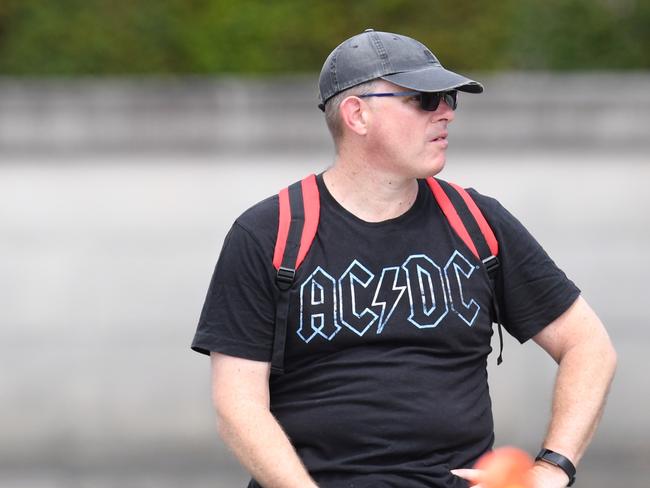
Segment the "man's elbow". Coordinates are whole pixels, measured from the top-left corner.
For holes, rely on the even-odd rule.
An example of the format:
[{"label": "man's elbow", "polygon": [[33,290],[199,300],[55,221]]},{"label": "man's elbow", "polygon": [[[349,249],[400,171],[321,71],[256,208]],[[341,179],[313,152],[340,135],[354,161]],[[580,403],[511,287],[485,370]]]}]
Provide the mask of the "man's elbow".
[{"label": "man's elbow", "polygon": [[560,355],[559,363],[563,363],[566,360],[576,367],[580,364],[586,367],[589,365],[597,367],[598,375],[604,382],[608,383],[612,381],[617,367],[618,359],[617,352],[603,324],[598,320],[594,325],[587,330],[584,328],[580,337],[573,340],[573,344]]},{"label": "man's elbow", "polygon": [[618,360],[617,352],[603,324],[599,321],[600,326],[599,329],[600,334],[595,334],[593,335],[597,350],[596,357],[603,367],[610,371],[613,377],[617,366]]},{"label": "man's elbow", "polygon": [[255,401],[250,399],[240,398],[234,398],[227,396],[222,396],[215,394],[213,397],[213,405],[216,415],[217,432],[222,439],[226,440],[230,438],[241,429],[249,428],[264,415],[270,413],[267,406],[262,402]]},{"label": "man's elbow", "polygon": [[219,432],[223,429],[230,425],[236,424],[242,416],[241,411],[244,409],[239,401],[226,395],[221,395],[214,391],[213,396],[213,406],[216,416],[217,425]]},{"label": "man's elbow", "polygon": [[233,403],[226,400],[215,395],[213,399],[213,405],[216,416],[216,426],[219,437],[229,445],[239,429],[242,424],[243,415],[238,413],[238,409]]},{"label": "man's elbow", "polygon": [[599,336],[597,335],[587,342],[589,350],[589,356],[592,361],[596,361],[604,377],[606,377],[609,382],[611,382],[615,374],[618,362],[618,354],[609,336],[603,329],[603,334]]},{"label": "man's elbow", "polygon": [[604,361],[607,365],[611,372],[612,377],[613,377],[617,368],[618,364],[618,355],[616,350],[613,344],[609,338],[606,345],[605,344],[603,355]]},{"label": "man's elbow", "polygon": [[578,335],[579,339],[577,345],[582,344],[585,350],[592,361],[597,361],[602,371],[610,376],[610,382],[616,370],[618,359],[616,350],[604,324],[592,309],[584,302],[586,308],[584,326]]},{"label": "man's elbow", "polygon": [[217,414],[216,419],[216,427],[217,433],[221,440],[225,442],[229,445],[231,444],[231,439],[236,431],[236,424],[234,424],[229,420],[227,418]]}]

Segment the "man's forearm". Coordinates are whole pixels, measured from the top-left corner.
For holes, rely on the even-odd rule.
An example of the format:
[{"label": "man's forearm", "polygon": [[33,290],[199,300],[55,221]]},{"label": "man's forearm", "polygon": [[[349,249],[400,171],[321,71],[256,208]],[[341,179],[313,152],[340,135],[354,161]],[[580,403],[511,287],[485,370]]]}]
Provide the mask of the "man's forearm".
[{"label": "man's forearm", "polygon": [[577,465],[592,438],[602,414],[606,398],[616,367],[616,355],[607,336],[602,337],[598,336],[567,351],[560,361],[554,391],[551,422],[544,443],[544,447],[563,454],[571,459]]},{"label": "man's forearm", "polygon": [[[567,457],[575,466],[580,461],[594,433],[602,414],[606,398],[616,367],[616,354],[605,328],[596,314],[581,296],[559,317],[537,334],[534,339],[559,365],[554,390],[551,421],[542,446]],[[552,488],[565,486],[569,479],[562,469],[544,461],[538,461],[534,470],[535,488]]]},{"label": "man's forearm", "polygon": [[286,435],[268,409],[261,408],[257,405],[238,405],[236,412],[218,415],[218,426],[220,435],[226,443],[233,451],[241,463],[264,488],[317,488],[316,483],[312,480]]}]

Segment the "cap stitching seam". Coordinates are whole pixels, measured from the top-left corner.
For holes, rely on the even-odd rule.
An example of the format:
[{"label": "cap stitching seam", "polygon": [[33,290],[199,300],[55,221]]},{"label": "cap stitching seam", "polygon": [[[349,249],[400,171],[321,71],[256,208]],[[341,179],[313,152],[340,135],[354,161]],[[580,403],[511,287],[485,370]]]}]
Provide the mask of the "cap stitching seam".
[{"label": "cap stitching seam", "polygon": [[391,71],[391,65],[388,54],[383,45],[379,36],[376,32],[372,32],[371,37],[372,41],[376,48],[382,67],[382,71]]},{"label": "cap stitching seam", "polygon": [[336,49],[333,55],[330,70],[332,74],[333,84],[334,90],[331,92],[336,94],[339,89],[339,87],[338,80],[336,70],[336,63],[337,57],[339,53],[339,49]]}]

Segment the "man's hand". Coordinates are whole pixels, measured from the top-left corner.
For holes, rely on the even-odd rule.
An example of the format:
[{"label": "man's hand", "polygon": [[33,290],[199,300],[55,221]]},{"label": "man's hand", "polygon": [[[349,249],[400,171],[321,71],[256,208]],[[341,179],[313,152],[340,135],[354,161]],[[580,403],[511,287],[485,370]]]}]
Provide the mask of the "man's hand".
[{"label": "man's hand", "polygon": [[468,480],[473,488],[533,488],[531,471],[534,465],[532,458],[524,451],[512,446],[504,446],[484,453],[476,462],[473,469],[463,469],[451,470],[452,474]]},{"label": "man's hand", "polygon": [[480,483],[482,472],[482,470],[474,469],[455,469],[450,471],[451,473],[470,482],[470,488],[484,488]]}]

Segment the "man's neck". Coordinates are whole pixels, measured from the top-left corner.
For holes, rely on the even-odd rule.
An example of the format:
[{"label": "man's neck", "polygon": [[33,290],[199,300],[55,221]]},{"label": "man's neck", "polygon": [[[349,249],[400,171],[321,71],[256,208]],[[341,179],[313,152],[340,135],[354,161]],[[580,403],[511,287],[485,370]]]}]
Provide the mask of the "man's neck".
[{"label": "man's neck", "polygon": [[334,165],[325,172],[323,178],[328,190],[337,202],[352,214],[367,222],[378,222],[398,217],[411,208],[417,197],[418,189],[417,179],[400,177],[368,167],[365,163],[350,164],[337,159]]}]

